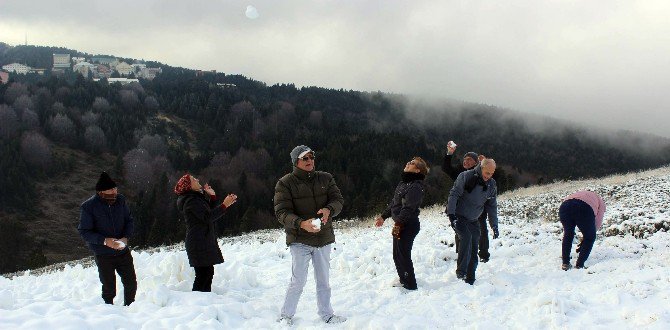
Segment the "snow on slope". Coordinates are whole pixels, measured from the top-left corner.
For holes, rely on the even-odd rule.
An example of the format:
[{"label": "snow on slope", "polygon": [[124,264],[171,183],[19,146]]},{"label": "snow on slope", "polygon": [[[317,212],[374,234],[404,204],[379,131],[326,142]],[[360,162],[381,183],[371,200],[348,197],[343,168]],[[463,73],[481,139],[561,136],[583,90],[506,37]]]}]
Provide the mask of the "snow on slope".
[{"label": "snow on slope", "polygon": [[[449,328],[504,329],[545,329],[578,328],[627,329],[633,328],[670,329],[670,234],[667,230],[670,183],[670,169],[664,169],[598,180],[562,183],[516,191],[500,197],[501,238],[492,242],[490,262],[479,266],[475,286],[469,286],[455,278],[454,234],[439,206],[422,210],[421,221],[422,229],[415,242],[413,252],[419,287],[416,293],[390,287],[396,276],[391,253],[390,221],[381,229],[362,226],[337,230],[331,265],[332,302],[336,312],[349,318],[344,324],[327,328],[368,329]],[[11,279],[0,277],[0,329],[33,329],[56,328],[79,329],[175,329],[285,328],[276,322],[290,275],[290,257],[281,231],[266,231],[219,241],[227,262],[215,267],[214,293],[190,293],[194,274],[188,263],[185,252],[178,247],[149,252],[133,251],[139,284],[137,301],[129,307],[123,307],[120,282],[115,306],[104,305],[100,296],[100,285],[95,267],[69,266],[63,270],[37,276],[28,273]],[[555,214],[560,198],[585,186],[602,193],[608,206],[605,221],[585,270],[560,271],[560,249],[561,229]],[[295,328],[325,328],[316,314],[314,282],[310,275],[296,314]]]}]

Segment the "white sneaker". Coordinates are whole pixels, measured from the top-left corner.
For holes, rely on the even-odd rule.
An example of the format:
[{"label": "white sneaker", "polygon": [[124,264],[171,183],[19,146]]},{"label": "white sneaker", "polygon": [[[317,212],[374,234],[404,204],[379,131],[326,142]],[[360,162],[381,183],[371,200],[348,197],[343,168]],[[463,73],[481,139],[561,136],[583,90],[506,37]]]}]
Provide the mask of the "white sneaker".
[{"label": "white sneaker", "polygon": [[346,317],[335,315],[331,315],[333,316],[325,317],[323,318],[324,322],[330,324],[336,324],[345,322],[347,319]]},{"label": "white sneaker", "polygon": [[399,281],[401,280],[396,280],[396,281],[392,283],[392,287],[403,287],[403,284]]},{"label": "white sneaker", "polygon": [[285,315],[281,315],[279,319],[277,319],[277,322],[280,323],[284,324],[288,326],[292,326],[293,324],[293,318]]}]

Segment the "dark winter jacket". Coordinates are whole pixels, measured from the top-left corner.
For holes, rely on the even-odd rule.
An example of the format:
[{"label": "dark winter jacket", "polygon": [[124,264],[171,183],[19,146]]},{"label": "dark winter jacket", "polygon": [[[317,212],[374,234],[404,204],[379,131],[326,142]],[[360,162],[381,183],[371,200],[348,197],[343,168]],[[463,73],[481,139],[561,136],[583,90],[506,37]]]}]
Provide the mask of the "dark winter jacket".
[{"label": "dark winter jacket", "polygon": [[404,172],[402,181],[397,186],[393,197],[387,208],[381,215],[383,219],[392,218],[394,222],[403,225],[419,221],[418,217],[420,212],[419,208],[421,205],[424,194],[424,184],[423,180],[425,176],[420,174]]},{"label": "dark winter jacket", "polygon": [[467,170],[462,166],[462,162],[456,165],[452,165],[452,161],[453,155],[445,154],[443,161],[442,170],[449,175],[449,177],[453,180],[451,181],[455,181],[459,174]]},{"label": "dark winter jacket", "polygon": [[215,197],[211,197],[202,193],[193,191],[189,191],[178,197],[177,202],[178,209],[187,226],[187,231],[185,241],[185,245],[190,266],[195,267],[209,266],[225,262],[217,242],[215,221],[219,219],[224,214],[226,209],[224,205],[217,202]]},{"label": "dark winter jacket", "polygon": [[[285,228],[287,245],[296,242],[315,247],[320,247],[336,242],[331,220],[341,212],[343,205],[343,197],[331,174],[319,171],[306,172],[294,166],[293,172],[286,175],[278,181],[275,188],[274,203],[274,208],[277,219]],[[317,213],[322,208],[328,208],[330,212],[330,218],[328,222],[322,225],[321,230],[316,233],[310,233],[299,227],[302,220],[320,217]]]},{"label": "dark winter jacket", "polygon": [[116,250],[104,245],[105,238],[116,238],[114,239],[129,238],[132,236],[134,225],[133,219],[125,198],[122,194],[118,194],[115,203],[111,205],[97,194],[96,194],[81,204],[80,209],[80,222],[78,226],[78,231],[87,244],[89,248],[95,255],[108,256],[115,256],[122,255],[128,252],[128,247],[122,250]]},{"label": "dark winter jacket", "polygon": [[459,175],[450,192],[447,209],[450,214],[455,215],[468,221],[477,221],[484,210],[488,214],[490,226],[496,230],[498,226],[497,209],[497,188],[495,179],[491,178],[487,182],[482,179],[481,167],[478,165],[474,169],[463,172]]}]

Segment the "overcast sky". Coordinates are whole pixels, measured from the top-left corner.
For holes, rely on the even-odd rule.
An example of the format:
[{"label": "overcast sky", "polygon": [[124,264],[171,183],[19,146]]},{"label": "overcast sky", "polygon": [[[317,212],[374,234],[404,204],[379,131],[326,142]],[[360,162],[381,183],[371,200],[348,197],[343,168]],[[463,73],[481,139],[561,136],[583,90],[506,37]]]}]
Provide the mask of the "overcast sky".
[{"label": "overcast sky", "polygon": [[[27,32],[29,44],[65,47],[85,52],[155,60],[171,65],[241,74],[272,84],[281,82],[368,91],[380,91],[472,101],[608,127],[635,130],[670,137],[670,0],[546,0],[484,0],[448,0],[312,1],[276,0],[250,1],[170,0],[60,1],[0,0],[0,40],[13,45],[23,44]],[[258,10],[258,18],[250,19],[245,14],[249,4]]]}]

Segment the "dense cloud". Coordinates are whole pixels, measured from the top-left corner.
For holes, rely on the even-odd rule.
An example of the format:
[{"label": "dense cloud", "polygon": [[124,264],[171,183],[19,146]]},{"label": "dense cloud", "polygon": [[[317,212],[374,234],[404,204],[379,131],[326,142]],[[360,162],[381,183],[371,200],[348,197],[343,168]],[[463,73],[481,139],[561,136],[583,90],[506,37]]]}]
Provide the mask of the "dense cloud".
[{"label": "dense cloud", "polygon": [[259,0],[252,4],[262,16],[250,20],[245,14],[248,3],[223,1],[116,1],[111,9],[107,3],[70,1],[66,7],[62,3],[42,0],[29,2],[9,1],[2,4],[0,10],[0,40],[13,44],[23,43],[26,31],[31,44],[62,46],[88,52],[157,60],[171,65],[243,74],[269,83],[292,82],[299,86],[309,85],[360,90],[396,92],[425,97],[444,97],[489,104],[601,126],[641,131],[670,137],[663,123],[670,121],[670,62],[667,58],[670,48],[667,38],[670,33],[670,2],[661,0],[645,1],[606,0],[541,2],[530,0],[504,1],[386,1],[320,2]]}]

